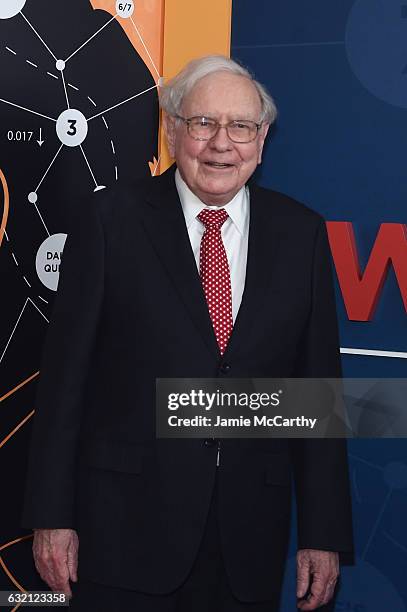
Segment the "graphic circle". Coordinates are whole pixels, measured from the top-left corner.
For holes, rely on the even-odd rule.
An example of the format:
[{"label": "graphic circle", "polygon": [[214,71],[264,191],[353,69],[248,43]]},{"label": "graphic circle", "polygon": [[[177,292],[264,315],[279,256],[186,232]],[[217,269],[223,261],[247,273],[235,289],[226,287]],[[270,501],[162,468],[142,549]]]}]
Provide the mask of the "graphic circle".
[{"label": "graphic circle", "polygon": [[407,5],[399,0],[357,0],[350,11],[346,31],[345,41],[348,60],[355,75],[364,87],[372,94],[381,100],[398,107],[407,108]]},{"label": "graphic circle", "polygon": [[65,61],[60,59],[56,61],[56,69],[61,72],[64,70],[65,70],[66,65]]},{"label": "graphic circle", "polygon": [[57,290],[59,279],[59,267],[62,259],[62,255],[67,235],[68,234],[59,233],[50,236],[41,244],[37,252],[36,259],[36,268],[37,274],[41,282],[49,289],[55,291]]},{"label": "graphic circle", "polygon": [[26,0],[1,0],[0,5],[0,19],[7,19],[13,17],[19,13],[24,7],[26,3]]},{"label": "graphic circle", "polygon": [[63,144],[69,147],[75,147],[81,145],[86,138],[88,131],[88,123],[84,115],[80,111],[73,109],[66,109],[58,118],[56,126],[56,130],[58,137]]},{"label": "graphic circle", "polygon": [[134,4],[133,0],[117,0],[116,3],[116,13],[122,18],[127,18],[131,17],[134,11]]}]

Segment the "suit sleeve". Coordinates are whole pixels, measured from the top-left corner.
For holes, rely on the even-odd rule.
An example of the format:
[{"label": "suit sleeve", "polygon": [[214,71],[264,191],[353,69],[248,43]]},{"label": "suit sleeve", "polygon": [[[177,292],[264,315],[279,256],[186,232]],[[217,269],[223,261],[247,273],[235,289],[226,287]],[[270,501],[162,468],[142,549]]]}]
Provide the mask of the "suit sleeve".
[{"label": "suit sleeve", "polygon": [[89,198],[74,216],[66,241],[61,261],[59,285],[43,350],[39,384],[37,391],[32,433],[28,457],[28,465],[22,523],[26,528],[74,528],[75,464],[82,414],[86,408],[83,404],[83,397],[91,355],[100,317],[104,290],[104,235],[100,215],[94,200]]},{"label": "suit sleeve", "polygon": [[[349,483],[346,439],[302,439],[293,441],[294,471],[297,506],[298,542],[298,549],[308,548],[340,552],[341,562],[352,562],[353,544],[350,489]],[[300,378],[341,378],[341,369],[336,311],[330,259],[330,252],[325,223],[321,218],[315,240],[312,279],[312,306],[308,322],[299,351],[296,376]]]}]

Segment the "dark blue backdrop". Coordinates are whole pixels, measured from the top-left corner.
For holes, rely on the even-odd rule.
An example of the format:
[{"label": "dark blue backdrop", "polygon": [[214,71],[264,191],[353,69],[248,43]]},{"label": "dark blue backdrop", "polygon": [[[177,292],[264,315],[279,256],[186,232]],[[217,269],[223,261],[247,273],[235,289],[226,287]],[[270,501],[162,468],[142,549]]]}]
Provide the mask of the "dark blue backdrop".
[{"label": "dark blue backdrop", "polygon": [[[260,0],[233,0],[232,56],[247,65],[270,90],[279,108],[278,124],[268,145],[258,177],[260,183],[291,195],[322,213],[327,220],[353,222],[361,265],[365,266],[380,224],[385,222],[406,223],[407,182],[405,177],[407,140],[407,1],[399,0]],[[406,612],[407,608],[407,442],[403,440],[354,441],[349,444],[357,560],[356,568],[344,568],[341,589],[336,607],[337,612]],[[394,272],[390,270],[372,321],[364,323],[349,322],[340,291],[336,288],[342,347],[404,352],[407,358],[407,318]],[[380,377],[407,377],[407,359],[343,355],[344,372],[347,376]],[[282,611],[294,610],[295,544],[293,540]]]}]

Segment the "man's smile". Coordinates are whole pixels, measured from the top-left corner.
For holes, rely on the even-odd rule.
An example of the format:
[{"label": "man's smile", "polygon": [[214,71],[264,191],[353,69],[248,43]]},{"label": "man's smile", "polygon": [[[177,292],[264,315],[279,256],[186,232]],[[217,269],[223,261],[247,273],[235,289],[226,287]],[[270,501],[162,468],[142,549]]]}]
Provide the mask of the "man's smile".
[{"label": "man's smile", "polygon": [[218,162],[210,161],[206,161],[208,162],[204,162],[204,165],[211,168],[218,169],[227,169],[235,167],[235,165],[234,164]]}]

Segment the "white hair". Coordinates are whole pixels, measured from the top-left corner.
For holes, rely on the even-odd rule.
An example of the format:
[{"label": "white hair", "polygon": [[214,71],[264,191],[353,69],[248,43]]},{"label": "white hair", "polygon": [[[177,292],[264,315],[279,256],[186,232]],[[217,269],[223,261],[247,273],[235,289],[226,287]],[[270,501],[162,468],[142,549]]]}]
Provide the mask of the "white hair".
[{"label": "white hair", "polygon": [[252,74],[245,68],[235,61],[223,55],[209,55],[191,61],[174,77],[165,84],[160,90],[160,106],[169,116],[176,116],[180,114],[183,101],[200,79],[210,74],[221,72],[229,72],[247,78],[252,82],[258,93],[261,102],[262,108],[261,122],[272,124],[275,120],[277,116],[277,109],[273,99],[262,84],[255,80]]}]

